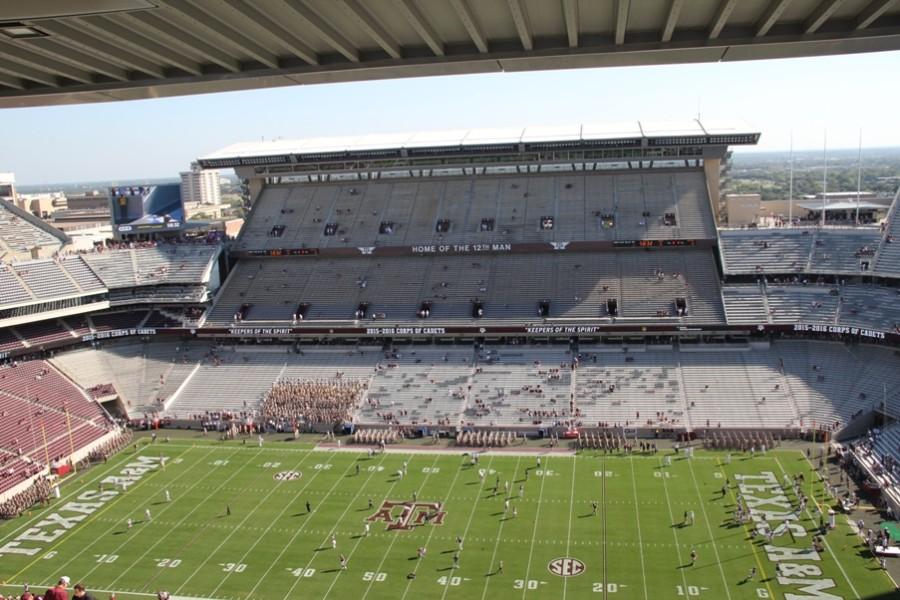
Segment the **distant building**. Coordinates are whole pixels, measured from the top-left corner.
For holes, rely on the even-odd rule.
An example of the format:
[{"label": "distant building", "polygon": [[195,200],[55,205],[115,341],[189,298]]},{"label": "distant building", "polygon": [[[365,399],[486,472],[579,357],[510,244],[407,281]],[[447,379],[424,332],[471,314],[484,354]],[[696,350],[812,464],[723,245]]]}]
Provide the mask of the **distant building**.
[{"label": "distant building", "polygon": [[0,172],[0,199],[13,201],[17,198],[15,186],[15,177],[14,173],[4,173]]},{"label": "distant building", "polygon": [[185,203],[194,203],[216,205],[221,204],[221,192],[219,170],[203,170],[197,162],[191,164],[191,171],[180,172],[181,180],[181,190],[182,198]]}]

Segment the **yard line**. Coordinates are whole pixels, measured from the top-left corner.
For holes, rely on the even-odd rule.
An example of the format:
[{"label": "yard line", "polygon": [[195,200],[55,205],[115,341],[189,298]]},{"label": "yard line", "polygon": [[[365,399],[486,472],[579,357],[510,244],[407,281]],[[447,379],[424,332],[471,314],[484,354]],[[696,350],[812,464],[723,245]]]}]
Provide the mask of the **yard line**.
[{"label": "yard line", "polygon": [[[497,550],[501,539],[501,534],[506,520],[501,520],[496,539],[488,571],[489,574],[494,572],[494,564]],[[486,579],[481,600],[485,600],[488,587],[491,581],[491,576]],[[521,456],[518,456],[516,464],[513,474],[513,482],[518,473],[518,468],[521,460]],[[543,477],[542,479],[542,486],[543,484]]]},{"label": "yard line", "polygon": [[[277,487],[277,485],[271,488],[263,497],[247,514],[238,524],[237,527],[232,528],[228,534],[212,551],[208,551],[206,556],[202,562],[175,591],[174,594],[178,594],[197,574],[222,547],[255,512],[259,508],[265,504],[265,502]],[[184,548],[186,548],[191,545],[196,537],[206,529],[206,525],[197,532]],[[266,469],[261,469],[260,474],[253,481],[269,473]],[[252,460],[254,460],[265,451],[261,447],[254,456]],[[237,470],[236,474],[243,471],[250,463],[249,462],[241,468]],[[303,457],[298,465],[302,463],[307,457]],[[233,475],[227,479],[229,480],[235,476]]]},{"label": "yard line", "polygon": [[[529,581],[531,563],[532,561],[534,545],[534,540],[538,524],[541,507],[541,502],[543,494],[544,484],[547,478],[547,466],[550,464],[549,455],[546,459],[546,465],[542,465],[542,471],[540,491],[539,494],[537,510],[532,534],[528,561],[526,568],[525,582]],[[523,600],[527,593],[527,584],[523,588]]]},{"label": "yard line", "polygon": [[[667,488],[666,477],[664,476],[659,478],[663,481],[664,493],[670,517],[670,528],[673,534],[675,541],[675,547],[676,555],[679,564],[678,569],[681,575],[685,591],[687,592],[688,586],[686,579],[684,565],[680,552],[680,545],[678,541],[677,531],[677,527],[675,527],[675,519],[670,500]],[[669,471],[662,470],[660,475],[666,475]],[[661,462],[658,468],[662,468]]]},{"label": "yard line", "polygon": [[[726,591],[726,595],[730,600],[731,596],[728,583],[722,566],[722,562],[718,552],[715,535],[714,535],[706,512],[705,503],[698,485],[694,470],[692,465],[691,458],[684,458],[688,463],[696,493],[699,501],[700,508],[704,518],[712,547],[716,558],[716,562]],[[770,597],[773,597],[771,588],[769,589]],[[762,573],[764,581],[766,578],[764,573]]]},{"label": "yard line", "polygon": [[[265,537],[277,520],[281,517],[294,502],[288,500],[284,505],[277,517],[273,518],[267,527],[261,534],[257,536],[256,541],[248,548],[237,562],[241,564],[252,551]],[[280,480],[275,485],[257,506],[252,509],[241,523],[237,527],[239,528],[257,509],[265,504],[265,500],[278,488],[286,481]],[[324,469],[320,469],[315,471],[312,477],[307,478],[303,486],[295,495],[297,499]],[[225,577],[221,577],[216,587],[210,592],[210,596],[214,596],[227,579],[233,574],[233,571],[226,573]],[[305,461],[312,456],[312,453],[307,453],[290,471],[298,471]],[[188,582],[186,581],[179,589],[183,588]],[[227,539],[222,542],[221,546],[231,535],[230,533]],[[329,465],[333,455],[329,457]]]},{"label": "yard line", "polygon": [[[576,458],[572,457],[572,481],[570,490],[569,513],[566,546],[566,552],[565,556],[569,557],[571,537],[572,514],[574,511],[574,499],[575,477]],[[564,577],[563,580],[564,587],[563,588],[563,599],[565,599],[567,587],[568,577]]]},{"label": "yard line", "polygon": [[[277,557],[272,561],[267,570],[248,593],[244,600],[249,599],[259,586],[265,579],[271,571],[274,566],[283,556],[287,549],[291,547],[295,539],[301,532],[305,530],[305,527],[300,527],[294,533],[279,553]],[[337,485],[342,481],[346,474],[355,463],[350,463],[345,471],[342,475],[332,486],[329,491],[325,494],[325,499],[329,496]],[[366,484],[377,471],[373,470],[369,474],[365,482]],[[387,455],[383,453],[379,465]],[[310,561],[304,569],[309,567]],[[365,484],[363,484],[360,489],[364,488]]]},{"label": "yard line", "polygon": [[[774,592],[769,582],[769,578],[766,573],[763,562],[761,560],[758,554],[756,545],[754,545],[751,538],[750,546],[761,575],[762,579],[768,590],[770,599],[775,597]],[[724,472],[721,461],[718,465],[718,469],[727,482],[728,476]],[[728,487],[729,496],[736,505],[737,500],[732,489]],[[743,527],[744,531],[749,534],[749,527],[755,527],[755,524],[744,524]]]},{"label": "yard line", "polygon": [[[96,512],[91,515],[80,524],[79,531],[88,523],[97,518],[128,493],[119,493],[119,495]],[[97,537],[85,547],[80,548],[78,553],[63,564],[59,569],[62,570],[82,555],[95,544],[100,541],[101,537]],[[38,556],[14,575],[9,578],[14,579],[33,566],[43,556]],[[129,487],[136,488],[147,481],[155,474],[161,472],[158,470],[154,470],[141,480]],[[68,541],[68,537],[63,536],[56,544],[47,549],[48,552],[60,547],[64,542]],[[189,448],[175,458],[179,458],[190,452]],[[176,480],[185,474],[181,473]],[[138,506],[144,506],[144,502]]]},{"label": "yard line", "polygon": [[[853,593],[858,600],[861,598],[859,594],[830,545],[827,540],[827,536],[821,536],[824,543],[847,582]],[[775,457],[775,461],[779,468],[783,474],[787,473],[777,457]],[[810,497],[820,511],[824,514],[815,498],[815,494],[811,494]],[[814,523],[816,521],[808,507],[805,512]],[[811,470],[814,471],[815,469],[811,462],[806,458],[807,462],[810,466]]]},{"label": "yard line", "polygon": [[[399,535],[393,535],[387,549],[383,554],[378,566],[375,570],[376,573],[380,571],[388,555],[394,544],[399,537]],[[431,466],[432,468],[426,475],[418,489],[417,494],[422,491],[426,482],[430,477],[434,468],[440,458],[436,456]],[[373,579],[366,588],[366,591],[363,595],[363,600],[367,597],[375,582]],[[362,541],[361,537],[351,550],[349,555],[346,557],[349,559],[358,547]],[[325,600],[336,583],[338,578],[337,575],[328,590],[322,600]],[[461,469],[457,468],[456,473],[451,484],[451,490],[457,479]],[[434,532],[435,526],[432,524],[429,537]],[[417,562],[416,569],[418,566],[418,560]]]},{"label": "yard line", "polygon": [[[324,539],[320,545],[327,543],[331,536],[336,530],[342,519],[344,519],[347,513],[365,487],[365,485],[361,485],[358,489],[352,500],[348,502],[344,510],[338,518],[334,526],[330,528]],[[290,597],[296,585],[300,582],[299,576],[285,594],[286,599]],[[304,570],[308,569],[316,557],[314,551],[312,556],[304,567]],[[392,491],[395,485],[400,481],[397,477],[387,492],[388,495]],[[366,479],[366,483],[378,472],[375,468]],[[387,453],[381,452],[382,459],[379,461],[379,465],[383,462],[388,455]],[[329,491],[325,498],[329,496],[339,482],[336,482]],[[302,527],[291,539],[289,545],[302,530]],[[411,456],[407,455],[407,460],[411,460]],[[246,597],[249,598],[250,594]]]},{"label": "yard line", "polygon": [[[479,493],[476,497],[469,515],[466,526],[463,533],[462,538],[465,543],[469,529],[473,519],[477,505],[483,494]],[[448,575],[442,596],[442,600],[445,598],[449,588],[451,578]],[[494,456],[492,455],[486,467],[486,471],[490,471]],[[405,598],[411,584],[411,580],[407,585],[406,591],[404,593],[403,598]],[[513,481],[515,478],[515,473],[513,473]],[[418,569],[418,563],[416,567]]]},{"label": "yard line", "polygon": [[[107,587],[114,587],[116,583],[154,548],[161,542],[168,537],[171,532],[176,531],[181,524],[195,511],[199,508],[223,486],[241,470],[239,468],[232,476],[226,479],[218,486],[214,492],[205,498],[203,502],[198,502],[194,508],[181,519],[171,528],[161,536],[155,538],[155,542],[151,546],[145,550],[143,554],[133,561],[130,566],[123,570]],[[119,550],[129,544],[130,540],[126,538],[115,551],[117,554]],[[200,481],[204,480],[208,476],[216,472],[214,469],[207,469],[207,474],[202,477]],[[173,504],[167,504],[166,507],[160,511],[160,515],[164,514]],[[192,468],[179,475],[176,481],[193,469]],[[202,464],[202,460],[209,456],[210,452],[194,466],[198,466]],[[100,565],[93,567],[89,573],[83,576],[85,578]],[[229,456],[233,456],[238,452],[234,452]]]},{"label": "yard line", "polygon": [[[53,505],[46,509],[38,512],[37,515],[25,521],[24,523],[0,537],[0,545],[17,535],[21,531],[29,527],[34,522],[43,518],[46,512],[51,512],[55,510],[56,505],[63,503],[87,488],[92,487],[97,480],[107,475],[121,466],[125,461],[121,460],[121,456],[124,456],[124,449],[117,458],[117,460],[110,460],[107,464],[107,468],[96,474],[88,481],[79,487],[77,490],[64,494],[60,500]],[[144,450],[149,445],[144,445],[132,455],[135,456]],[[64,480],[61,483],[66,490],[72,482]],[[94,469],[87,471],[90,473]],[[74,474],[72,478],[77,477]]]},{"label": "yard line", "polygon": [[[637,528],[638,546],[640,553],[640,559],[644,599],[648,600],[648,591],[646,579],[645,563],[645,559],[643,551],[643,546],[639,512],[638,506],[639,502],[636,487],[636,480],[634,468],[633,456],[629,456],[629,461],[632,477],[632,487],[634,499],[634,505]],[[607,563],[605,558],[607,550],[604,544],[603,553],[604,551],[604,565]],[[605,456],[603,465],[605,469]],[[604,580],[604,586],[608,582]],[[606,534],[604,529],[604,540]],[[603,576],[607,577],[605,571]]]}]

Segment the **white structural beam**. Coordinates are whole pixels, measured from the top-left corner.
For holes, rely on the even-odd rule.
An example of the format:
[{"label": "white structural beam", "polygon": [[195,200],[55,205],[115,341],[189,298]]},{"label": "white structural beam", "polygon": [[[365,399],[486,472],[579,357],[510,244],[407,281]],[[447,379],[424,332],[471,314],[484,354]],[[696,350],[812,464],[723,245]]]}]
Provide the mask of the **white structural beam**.
[{"label": "white structural beam", "polygon": [[86,71],[99,74],[120,81],[128,81],[128,72],[123,68],[85,53],[57,41],[53,41],[48,38],[32,40],[28,47],[31,51]]},{"label": "white structural beam", "polygon": [[615,45],[621,45],[624,43],[630,6],[630,0],[615,0],[615,18],[616,22],[615,27]]},{"label": "white structural beam", "polygon": [[274,69],[279,68],[278,60],[276,56],[242,33],[221,22],[205,11],[200,9],[186,0],[158,0],[171,9],[183,15],[202,28],[222,38],[264,65]]},{"label": "white structural beam", "polygon": [[23,82],[17,78],[5,75],[0,72],[0,85],[20,90],[24,90],[25,86]]},{"label": "white structural beam", "polygon": [[151,56],[157,60],[176,67],[195,75],[200,75],[202,71],[201,66],[190,59],[155,40],[149,39],[126,27],[111,21],[104,17],[85,17],[77,22],[95,30],[99,35],[116,39],[117,43],[127,46],[138,53]]},{"label": "white structural beam", "polygon": [[5,61],[0,63],[0,72],[23,79],[34,81],[49,87],[59,87],[59,83],[54,75],[16,62]]},{"label": "white structural beam", "polygon": [[721,0],[712,21],[708,35],[709,39],[717,39],[721,33],[727,22],[727,21],[737,4],[737,0]]},{"label": "white structural beam", "polygon": [[811,34],[816,32],[832,15],[845,0],[823,0],[813,12],[804,24],[803,28],[805,34]]},{"label": "white structural beam", "polygon": [[284,27],[253,6],[240,0],[223,0],[230,6],[250,21],[259,25],[266,33],[270,39],[284,46],[296,56],[309,64],[318,64],[318,59],[315,51],[296,37],[289,29]]},{"label": "white structural beam", "polygon": [[885,13],[897,0],[872,0],[860,13],[856,18],[855,29],[862,30],[868,28],[871,24]]},{"label": "white structural beam", "polygon": [[670,42],[677,23],[679,15],[684,5],[685,0],[671,0],[669,9],[666,21],[661,38],[662,42]]},{"label": "white structural beam", "polygon": [[300,0],[283,0],[315,33],[319,37],[336,51],[352,62],[359,62],[359,57],[358,52],[354,45],[339,33],[317,14]]},{"label": "white structural beam", "polygon": [[389,55],[393,58],[399,59],[403,56],[399,45],[391,35],[387,32],[373,15],[357,0],[338,0],[341,7],[352,20],[374,41]]},{"label": "white structural beam", "polygon": [[56,21],[40,21],[40,27],[50,33],[66,39],[82,48],[85,52],[98,55],[104,59],[114,63],[118,63],[130,68],[158,78],[164,78],[165,74],[162,66],[135,54],[124,50],[121,47],[89,35],[67,24]]},{"label": "white structural beam", "polygon": [[578,0],[562,0],[563,13],[568,41],[569,48],[574,48],[578,47],[579,43],[578,14]]},{"label": "white structural beam", "polygon": [[523,0],[507,0],[508,5],[518,34],[523,48],[528,51],[533,50],[533,34],[531,24]]},{"label": "white structural beam", "polygon": [[12,60],[82,83],[92,83],[93,79],[89,71],[83,70],[33,51],[31,49],[18,46],[11,42],[0,41],[0,54]]},{"label": "white structural beam", "polygon": [[442,41],[434,29],[427,21],[421,12],[411,0],[394,0],[394,4],[418,34],[429,47],[436,56],[444,56],[445,54]]},{"label": "white structural beam", "polygon": [[777,22],[781,15],[791,2],[791,0],[772,0],[757,25],[756,37],[764,37]]},{"label": "white structural beam", "polygon": [[480,53],[488,53],[488,48],[487,41],[472,12],[467,0],[450,0],[451,4],[470,37]]},{"label": "white structural beam", "polygon": [[218,65],[232,72],[240,72],[239,62],[233,57],[221,50],[199,39],[189,31],[177,26],[149,11],[137,13],[121,13],[118,18],[133,21],[150,28],[168,38],[169,43],[186,47],[210,63]]}]

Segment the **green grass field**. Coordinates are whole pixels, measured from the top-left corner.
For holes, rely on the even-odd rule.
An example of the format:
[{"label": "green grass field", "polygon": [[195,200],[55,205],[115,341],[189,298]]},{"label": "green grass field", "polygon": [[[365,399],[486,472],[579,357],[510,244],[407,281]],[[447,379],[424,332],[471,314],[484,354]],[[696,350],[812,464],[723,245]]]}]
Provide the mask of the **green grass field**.
[{"label": "green grass field", "polygon": [[[54,505],[0,526],[0,590],[13,593],[26,582],[42,590],[62,575],[84,582],[102,598],[116,590],[119,600],[143,600],[161,588],[178,597],[232,600],[286,598],[417,598],[500,599],[511,598],[597,598],[624,599],[889,598],[895,587],[863,549],[842,516],[822,555],[810,554],[811,537],[776,536],[774,546],[799,549],[783,561],[780,581],[763,540],[750,538],[748,525],[736,525],[732,517],[738,476],[773,476],[780,484],[785,473],[810,473],[810,465],[800,452],[773,452],[753,458],[736,455],[726,466],[723,454],[702,453],[664,465],[663,456],[545,455],[538,470],[535,455],[485,455],[475,468],[460,454],[390,452],[369,458],[365,453],[309,450],[284,442],[266,442],[264,448],[206,441],[161,443],[123,452],[107,463],[68,479]],[[406,519],[402,505],[389,510],[391,523],[410,524],[410,529],[388,529],[385,520],[372,521],[370,535],[363,536],[366,519],[377,514],[383,501],[411,501],[414,492],[419,504],[442,502],[439,524],[417,524],[430,509],[412,510]],[[747,503],[760,502],[759,510],[783,510],[755,499],[780,495],[764,478],[744,480]],[[108,479],[101,493],[99,482],[113,475],[137,478],[122,494]],[[809,532],[818,525],[815,503],[799,522]],[[458,568],[452,568],[457,536],[465,538]],[[553,572],[581,569],[566,557],[579,560],[584,571],[567,578]],[[684,511],[695,511],[695,524],[682,526]],[[348,569],[341,571],[338,555],[348,556]],[[732,484],[724,498],[720,492],[727,476]],[[752,581],[742,582],[752,567],[759,571]],[[396,477],[405,460],[409,463],[406,477]],[[419,546],[428,548],[424,559],[415,558]],[[689,566],[692,548],[699,554],[695,566]],[[820,503],[822,491],[807,483]],[[791,488],[784,492],[793,505],[796,500]],[[158,466],[161,454],[167,457],[165,469]],[[331,535],[336,534],[337,550],[331,548]],[[145,523],[145,508],[153,519]],[[499,475],[499,492],[492,490]]]}]

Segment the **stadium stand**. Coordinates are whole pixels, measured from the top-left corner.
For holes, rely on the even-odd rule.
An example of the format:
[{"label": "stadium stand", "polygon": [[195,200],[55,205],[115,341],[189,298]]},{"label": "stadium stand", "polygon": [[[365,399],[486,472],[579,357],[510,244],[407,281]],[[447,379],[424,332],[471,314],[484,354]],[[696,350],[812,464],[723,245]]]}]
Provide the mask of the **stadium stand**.
[{"label": "stadium stand", "polygon": [[210,265],[220,250],[220,246],[212,244],[163,244],[152,247],[109,249],[80,255],[109,289],[113,289],[162,284],[200,284],[208,281]]},{"label": "stadium stand", "polygon": [[754,285],[723,285],[722,296],[729,324],[742,324],[753,325],[761,323],[785,324],[796,323],[808,323],[857,327],[879,331],[900,332],[900,306],[897,288],[862,284],[826,285],[781,285],[761,282]]},{"label": "stadium stand", "polygon": [[477,348],[413,346],[383,350],[346,347],[310,347],[297,354],[278,346],[212,346],[194,341],[190,346],[170,342],[109,344],[101,349],[59,353],[51,362],[85,389],[110,383],[127,402],[133,417],[157,411],[175,418],[200,418],[220,410],[249,417],[257,416],[261,401],[276,381],[360,380],[367,388],[352,419],[359,425],[523,429],[562,427],[629,427],[639,429],[824,429],[837,431],[884,402],[887,412],[900,416],[900,360],[889,348],[804,340],[781,340],[767,345],[642,345],[616,346],[583,344],[575,355],[563,348],[536,345],[486,346]]},{"label": "stadium stand", "polygon": [[900,202],[900,194],[895,198],[888,215],[885,225],[880,245],[875,260],[875,268],[879,272],[896,277],[900,277],[900,216],[898,206]]},{"label": "stadium stand", "polygon": [[[239,251],[283,248],[381,246],[478,243],[517,243],[563,241],[601,241],[647,239],[713,239],[715,234],[705,181],[701,170],[660,171],[639,173],[593,173],[388,182],[268,186],[259,197],[235,247]],[[553,228],[542,227],[543,218],[552,218]],[[446,229],[439,228],[439,221],[446,221]],[[328,225],[337,225],[332,234]]]},{"label": "stadium stand", "polygon": [[80,390],[45,361],[30,361],[0,368],[0,468],[3,472],[0,482],[0,496],[36,473],[45,472],[50,463],[92,445],[114,431],[113,423],[99,405],[93,402]]},{"label": "stadium stand", "polygon": [[550,318],[607,318],[606,299],[616,298],[622,319],[639,320],[677,319],[676,298],[686,298],[687,312],[684,323],[725,323],[715,263],[710,252],[697,249],[644,251],[613,251],[600,255],[587,253],[490,255],[459,257],[418,257],[331,259],[249,259],[239,262],[208,315],[206,325],[232,325],[236,311],[242,304],[252,304],[243,322],[290,322],[300,302],[310,304],[304,320],[352,320],[359,304],[368,303],[369,316],[383,314],[387,320],[413,321],[421,301],[433,301],[431,320],[472,319],[472,300],[484,301],[484,318],[531,322],[538,319],[538,301],[551,299]]},{"label": "stadium stand", "polygon": [[0,259],[10,261],[32,258],[32,253],[36,252],[41,256],[48,256],[58,251],[67,240],[65,235],[7,201],[0,199]]},{"label": "stadium stand", "polygon": [[880,239],[879,228],[822,228],[719,230],[720,252],[724,273],[728,275],[747,274],[798,274],[802,273],[855,275],[876,270],[875,255]]}]

